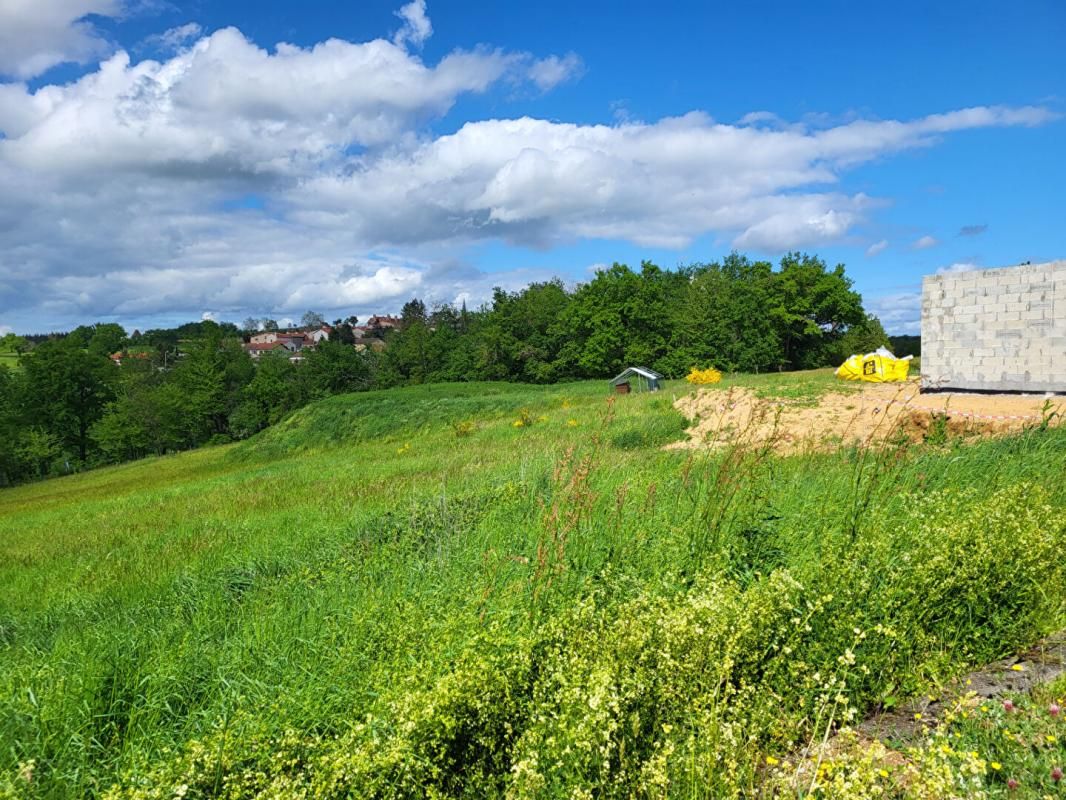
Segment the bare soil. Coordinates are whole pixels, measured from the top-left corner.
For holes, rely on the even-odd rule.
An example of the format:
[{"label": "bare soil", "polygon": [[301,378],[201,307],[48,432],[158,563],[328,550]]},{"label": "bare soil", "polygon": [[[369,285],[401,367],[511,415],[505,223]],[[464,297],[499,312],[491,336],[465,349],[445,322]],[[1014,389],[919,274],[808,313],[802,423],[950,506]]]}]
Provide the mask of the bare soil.
[{"label": "bare soil", "polygon": [[767,399],[746,388],[700,389],[676,401],[675,406],[694,423],[687,431],[689,439],[671,446],[676,448],[723,447],[742,442],[758,446],[768,444],[781,453],[827,449],[854,444],[869,445],[904,436],[912,440],[923,439],[938,428],[954,435],[990,436],[1014,432],[1043,422],[1049,410],[1057,412],[1048,424],[1061,425],[1066,414],[1066,398],[1037,395],[994,395],[951,393],[919,394],[917,381],[898,383],[849,385],[824,394],[815,400]]}]

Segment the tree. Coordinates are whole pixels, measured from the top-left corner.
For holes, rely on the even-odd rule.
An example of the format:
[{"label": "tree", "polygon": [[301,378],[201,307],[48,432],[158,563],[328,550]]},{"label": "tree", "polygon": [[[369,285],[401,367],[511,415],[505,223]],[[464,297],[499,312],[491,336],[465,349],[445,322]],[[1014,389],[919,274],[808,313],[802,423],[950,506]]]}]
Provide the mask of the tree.
[{"label": "tree", "polygon": [[16,451],[16,455],[35,470],[37,476],[42,478],[46,476],[52,463],[61,453],[61,444],[59,436],[39,428],[29,428],[23,432],[19,439]]},{"label": "tree", "polygon": [[115,323],[97,323],[93,328],[93,332],[88,344],[88,349],[92,352],[102,355],[108,356],[113,353],[122,351],[127,342],[127,335],[123,327]]},{"label": "tree", "polygon": [[308,356],[302,369],[306,370],[311,390],[317,395],[322,396],[332,394],[365,390],[370,387],[372,376],[370,356],[356,351],[353,347],[329,340],[323,340]]},{"label": "tree", "polygon": [[45,342],[36,348],[32,357],[24,360],[25,390],[24,407],[31,423],[58,438],[62,445],[74,451],[82,463],[87,460],[92,442],[89,436],[90,427],[102,416],[105,404],[113,398],[111,383],[115,378],[116,368],[106,356],[82,349],[82,337],[68,337],[63,339]]},{"label": "tree", "polygon": [[28,340],[13,333],[6,333],[0,340],[0,352],[12,352],[21,355],[28,351],[30,346]]},{"label": "tree", "polygon": [[19,384],[19,374],[0,364],[0,486],[6,486],[16,481],[21,462],[16,453],[22,427],[20,400],[21,388]]},{"label": "tree", "polygon": [[641,278],[626,265],[615,263],[609,269],[598,271],[592,281],[579,287],[559,316],[561,331],[566,343],[560,351],[558,368],[561,374],[577,377],[603,377],[617,374],[624,366],[627,345],[634,331],[630,318],[631,301],[639,292]]},{"label": "tree", "polygon": [[213,323],[205,331],[206,335],[194,343],[186,357],[180,361],[175,371],[175,379],[184,393],[185,421],[185,430],[189,445],[197,445],[205,442],[214,434],[225,431],[227,409],[225,373],[223,360],[220,356],[221,333]]},{"label": "tree", "polygon": [[260,325],[260,321],[256,318],[249,316],[243,321],[242,325],[244,331],[253,333],[259,330]]},{"label": "tree", "polygon": [[825,348],[843,335],[849,326],[861,323],[865,318],[860,295],[851,289],[852,281],[845,276],[843,265],[837,265],[831,272],[819,257],[796,253],[790,253],[782,258],[775,282],[774,302],[769,311],[780,333],[784,351],[784,364],[793,369],[811,368],[825,363],[827,356]]},{"label": "tree", "polygon": [[273,319],[268,318],[264,318],[261,322],[261,326],[263,331],[271,332],[275,332],[279,330],[279,326],[277,322]]},{"label": "tree", "polygon": [[316,312],[308,310],[304,313],[301,320],[302,327],[307,328],[320,328],[326,323],[322,315]]}]

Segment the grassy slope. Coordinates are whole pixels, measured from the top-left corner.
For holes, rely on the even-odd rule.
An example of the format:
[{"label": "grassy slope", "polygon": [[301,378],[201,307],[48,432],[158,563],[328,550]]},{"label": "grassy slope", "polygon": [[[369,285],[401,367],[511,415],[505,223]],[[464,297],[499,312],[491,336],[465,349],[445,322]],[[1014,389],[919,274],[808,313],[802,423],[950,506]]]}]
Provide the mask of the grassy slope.
[{"label": "grassy slope", "polygon": [[[275,752],[308,752],[321,761],[296,776],[332,774],[343,751],[348,782],[395,786],[477,795],[509,787],[516,796],[551,796],[576,788],[620,793],[647,781],[662,747],[691,750],[661,768],[673,787],[711,796],[730,789],[705,771],[725,752],[743,781],[758,781],[757,747],[699,750],[637,725],[605,777],[586,760],[563,754],[548,778],[527,766],[523,748],[550,756],[553,741],[574,737],[572,753],[586,746],[567,715],[546,723],[543,713],[571,690],[546,679],[561,656],[584,659],[574,675],[614,674],[612,686],[628,686],[642,649],[600,650],[618,625],[641,637],[662,628],[661,615],[708,630],[685,616],[701,598],[714,597],[723,629],[777,630],[752,609],[784,592],[790,603],[822,602],[832,613],[808,635],[805,670],[777,686],[764,666],[735,667],[737,690],[784,692],[832,666],[851,642],[851,616],[898,622],[909,642],[869,648],[873,675],[847,688],[854,705],[916,690],[972,659],[988,658],[1061,621],[1061,595],[1036,597],[1025,584],[1062,579],[1060,567],[1026,562],[1013,568],[1021,596],[1005,619],[989,610],[1002,600],[975,588],[964,618],[932,614],[907,600],[906,569],[891,566],[901,552],[939,541],[883,522],[921,503],[905,491],[975,490],[964,506],[983,520],[980,496],[1022,484],[1047,485],[1039,503],[1062,515],[1066,494],[1061,477],[1066,440],[1061,430],[946,451],[917,448],[882,461],[854,453],[776,460],[745,452],[706,458],[659,450],[683,428],[669,397],[686,389],[673,383],[662,394],[624,397],[609,411],[602,382],[545,387],[504,385],[434,386],[330,398],[247,443],[145,461],[0,493],[0,770],[14,792],[56,797],[99,793],[115,782],[193,783],[193,792],[253,793],[235,777],[254,762],[274,780]],[[722,714],[702,705],[708,688],[679,667],[677,684],[633,689],[623,708],[663,707],[676,694],[701,736],[725,730]],[[752,701],[752,711],[734,722],[771,750],[810,734],[816,714],[799,708],[775,728]],[[1023,530],[990,534],[977,576],[963,575],[947,603],[968,583],[998,586],[997,566],[1042,518]],[[473,711],[462,680],[469,671],[500,692],[487,704],[511,714],[522,735],[516,740]],[[804,397],[832,385],[826,373],[740,379],[766,393]],[[934,547],[929,556],[926,604],[957,569]],[[410,766],[399,779],[372,744],[389,740]],[[185,745],[202,741],[218,756],[204,767]],[[566,466],[566,452],[575,445],[590,470]],[[462,733],[466,724],[486,733],[475,749]],[[475,421],[476,431],[458,437],[452,423]],[[784,570],[811,590],[783,588]],[[28,784],[15,774],[32,760],[35,779]],[[359,720],[383,720],[371,733]],[[524,408],[531,425],[514,427]],[[927,516],[952,518],[938,505]],[[593,641],[582,635],[608,625]]]}]

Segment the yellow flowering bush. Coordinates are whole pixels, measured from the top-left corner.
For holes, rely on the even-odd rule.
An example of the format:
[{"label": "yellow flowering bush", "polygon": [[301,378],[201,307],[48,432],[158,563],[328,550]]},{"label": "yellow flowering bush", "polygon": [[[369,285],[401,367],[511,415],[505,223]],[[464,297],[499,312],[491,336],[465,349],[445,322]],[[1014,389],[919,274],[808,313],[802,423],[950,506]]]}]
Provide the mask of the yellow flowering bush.
[{"label": "yellow flowering bush", "polygon": [[701,370],[693,366],[685,379],[691,384],[696,385],[702,385],[715,384],[721,381],[722,373],[718,370],[712,367]]}]

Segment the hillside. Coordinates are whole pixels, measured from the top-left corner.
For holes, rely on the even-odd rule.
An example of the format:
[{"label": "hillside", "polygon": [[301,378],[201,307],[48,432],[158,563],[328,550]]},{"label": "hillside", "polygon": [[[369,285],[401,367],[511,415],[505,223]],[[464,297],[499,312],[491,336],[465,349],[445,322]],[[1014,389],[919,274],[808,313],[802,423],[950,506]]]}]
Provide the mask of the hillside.
[{"label": "hillside", "polygon": [[[198,797],[747,797],[792,784],[774,765],[848,720],[917,695],[972,666],[999,658],[1066,624],[1066,429],[1037,427],[996,440],[891,441],[882,451],[850,449],[782,457],[759,445],[714,451],[664,449],[688,424],[672,404],[690,389],[676,381],[657,394],[611,398],[603,381],[537,387],[491,383],[437,385],[337,396],[305,407],[252,439],[0,491],[0,797]],[[832,384],[826,371],[732,380],[762,397],[814,398]],[[939,775],[971,781],[965,759],[944,759]],[[982,792],[1005,793],[1004,777],[982,766]],[[1041,769],[1058,757],[1055,747],[1033,754]],[[1008,770],[1013,751],[996,752]]]}]

